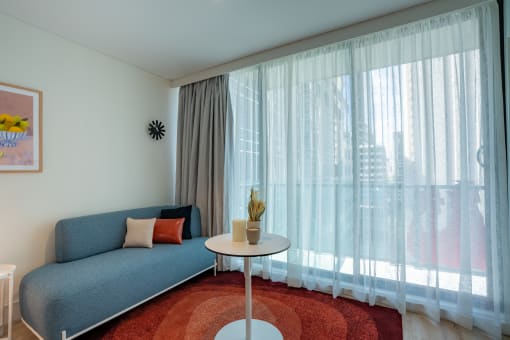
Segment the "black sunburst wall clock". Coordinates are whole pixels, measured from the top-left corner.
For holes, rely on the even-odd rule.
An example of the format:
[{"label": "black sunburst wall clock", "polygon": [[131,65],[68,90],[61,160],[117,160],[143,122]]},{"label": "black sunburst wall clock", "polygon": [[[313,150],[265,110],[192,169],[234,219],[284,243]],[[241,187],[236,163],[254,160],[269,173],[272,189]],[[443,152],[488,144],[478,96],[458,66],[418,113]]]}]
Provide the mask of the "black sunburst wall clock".
[{"label": "black sunburst wall clock", "polygon": [[160,140],[158,139],[163,139],[164,136],[166,131],[163,123],[157,120],[153,120],[149,123],[148,130],[149,134],[152,138],[153,139]]}]

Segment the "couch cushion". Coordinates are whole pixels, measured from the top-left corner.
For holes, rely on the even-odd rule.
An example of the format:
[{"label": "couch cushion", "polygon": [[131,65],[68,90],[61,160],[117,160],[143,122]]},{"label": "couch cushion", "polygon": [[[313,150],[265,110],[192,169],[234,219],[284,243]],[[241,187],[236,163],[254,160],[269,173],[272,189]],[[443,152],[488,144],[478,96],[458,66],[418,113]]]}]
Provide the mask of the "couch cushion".
[{"label": "couch cushion", "polygon": [[206,234],[202,234],[201,214],[200,209],[194,206],[192,209],[191,216],[190,226],[191,232],[192,237],[195,237],[206,236]]},{"label": "couch cushion", "polygon": [[182,231],[185,218],[180,218],[176,219],[156,219],[153,236],[154,243],[169,243],[182,244]]},{"label": "couch cushion", "polygon": [[155,244],[153,248],[125,248],[70,262],[49,264],[31,272],[23,278],[20,288],[20,306],[23,319],[41,335],[46,339],[58,339],[60,330],[66,330],[68,337],[105,319],[213,265],[215,256],[204,247],[205,238],[198,237],[191,240],[184,240],[182,245],[168,244]]},{"label": "couch cushion", "polygon": [[156,218],[144,219],[133,219],[129,217],[126,220],[127,230],[124,243],[122,248],[137,247],[141,247],[152,248],[154,242],[152,242]]},{"label": "couch cushion", "polygon": [[[57,222],[55,230],[55,242],[56,262],[63,262],[71,261],[106,252],[112,250],[122,248],[126,232],[126,218],[146,218],[159,217],[161,210],[171,208],[178,207],[166,205],[167,206],[160,206],[111,212],[66,219]],[[190,227],[192,236],[197,237],[201,235],[201,225],[200,212],[198,208],[193,207],[191,216]]]},{"label": "couch cushion", "polygon": [[192,237],[190,226],[192,207],[191,205],[187,206],[169,209],[163,209],[161,212],[161,219],[166,219],[185,218],[182,234],[182,239],[191,239]]}]

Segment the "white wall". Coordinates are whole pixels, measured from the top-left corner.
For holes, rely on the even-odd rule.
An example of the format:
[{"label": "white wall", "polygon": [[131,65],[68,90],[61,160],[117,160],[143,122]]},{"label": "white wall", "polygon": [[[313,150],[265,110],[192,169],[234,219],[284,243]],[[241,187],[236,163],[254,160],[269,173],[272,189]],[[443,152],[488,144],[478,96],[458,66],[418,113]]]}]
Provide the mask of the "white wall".
[{"label": "white wall", "polygon": [[155,118],[169,123],[170,113],[176,106],[175,97],[170,96],[169,82],[135,68],[32,27],[6,16],[0,15],[0,81],[43,91],[43,173],[0,173],[0,262],[17,264],[15,301],[18,299],[17,289],[21,277],[33,268],[54,260],[54,226],[58,219],[87,214],[170,203],[173,199],[173,181],[170,156],[170,137],[156,143],[146,133],[148,121]]}]

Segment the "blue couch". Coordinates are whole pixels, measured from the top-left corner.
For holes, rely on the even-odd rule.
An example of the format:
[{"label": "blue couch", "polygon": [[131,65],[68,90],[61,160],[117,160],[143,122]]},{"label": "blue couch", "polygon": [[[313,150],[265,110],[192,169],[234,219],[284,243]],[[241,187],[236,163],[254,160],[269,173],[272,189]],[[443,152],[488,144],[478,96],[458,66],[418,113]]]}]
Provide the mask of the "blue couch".
[{"label": "blue couch", "polygon": [[205,237],[201,237],[200,211],[193,206],[191,221],[192,240],[183,240],[183,245],[171,244],[154,244],[154,248],[122,248],[126,231],[126,217],[143,218],[159,217],[161,210],[172,206],[153,207],[120,211],[67,219],[58,222],[55,231],[56,263],[48,264],[32,271],[22,278],[20,289],[20,310],[23,321],[40,337],[47,339],[71,339],[113,318],[200,273],[215,267],[215,255],[204,248]]}]

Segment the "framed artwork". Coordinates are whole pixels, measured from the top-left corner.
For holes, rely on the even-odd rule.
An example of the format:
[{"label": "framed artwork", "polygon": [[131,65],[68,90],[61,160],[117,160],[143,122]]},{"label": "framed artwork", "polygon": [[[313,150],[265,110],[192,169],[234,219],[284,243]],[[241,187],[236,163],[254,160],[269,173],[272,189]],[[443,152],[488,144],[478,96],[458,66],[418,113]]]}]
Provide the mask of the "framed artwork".
[{"label": "framed artwork", "polygon": [[42,171],[42,131],[41,127],[42,119],[42,92],[40,91],[8,84],[4,83],[0,83],[0,172],[38,172]]}]

